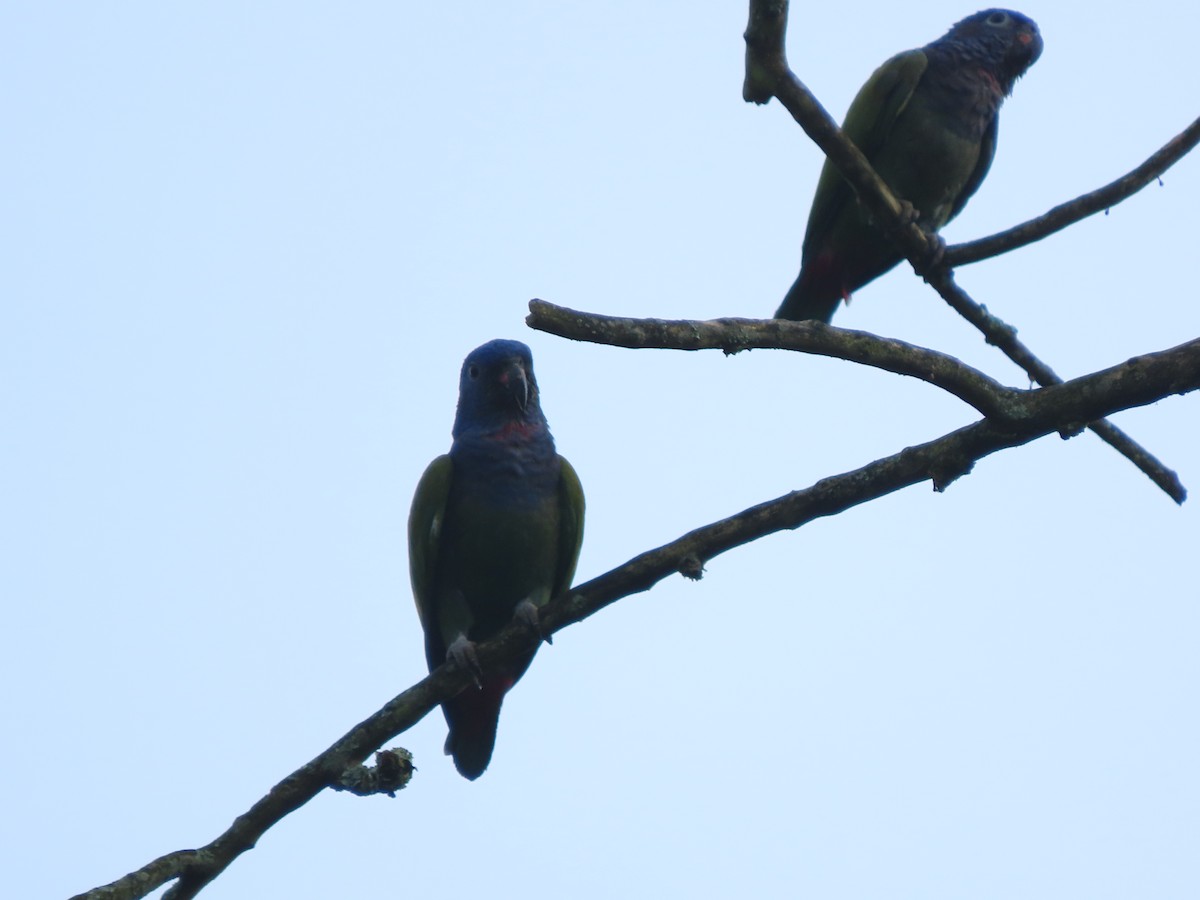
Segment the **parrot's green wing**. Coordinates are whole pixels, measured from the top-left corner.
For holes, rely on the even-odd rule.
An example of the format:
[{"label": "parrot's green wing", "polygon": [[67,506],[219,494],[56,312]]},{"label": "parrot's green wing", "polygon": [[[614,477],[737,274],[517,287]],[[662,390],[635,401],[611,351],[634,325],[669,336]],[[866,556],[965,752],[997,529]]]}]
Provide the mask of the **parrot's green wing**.
[{"label": "parrot's green wing", "polygon": [[[895,55],[878,68],[852,101],[842,127],[845,134],[873,164],[876,155],[885,143],[895,123],[908,104],[928,64],[926,54],[918,48]],[[852,209],[856,201],[851,188],[834,166],[827,161],[822,169],[809,218],[805,244],[822,243],[832,230],[837,219],[845,210]]]},{"label": "parrot's green wing", "polygon": [[582,486],[577,474],[567,460],[561,458],[561,471],[559,487],[559,501],[560,513],[559,522],[558,561],[551,596],[556,596],[571,586],[583,539],[585,504]]},{"label": "parrot's green wing", "polygon": [[980,186],[990,168],[994,156],[997,143],[998,125],[998,112],[993,118],[982,136],[976,166],[959,194],[956,198],[947,221],[957,216],[962,210],[967,202]]},{"label": "parrot's green wing", "polygon": [[409,562],[412,587],[420,620],[427,636],[439,634],[438,614],[435,608],[434,577],[439,543],[452,476],[453,464],[448,454],[435,459],[426,469],[415,492],[408,523]]}]

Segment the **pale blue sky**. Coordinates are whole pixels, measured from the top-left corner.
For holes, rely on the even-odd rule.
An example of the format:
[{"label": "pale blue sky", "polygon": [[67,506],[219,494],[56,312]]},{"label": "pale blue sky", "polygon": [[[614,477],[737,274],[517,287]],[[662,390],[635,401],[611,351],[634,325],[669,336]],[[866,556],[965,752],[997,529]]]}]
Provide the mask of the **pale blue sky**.
[{"label": "pale blue sky", "polygon": [[[164,852],[207,843],[274,783],[425,673],[403,542],[408,503],[425,464],[448,446],[461,357],[492,336],[531,344],[549,421],[590,497],[581,580],[689,529],[974,421],[974,412],[928,385],[830,360],[759,351],[734,357],[585,347],[528,331],[522,323],[530,296],[597,311],[669,317],[770,314],[792,280],[820,156],[779,106],[749,107],[740,100],[744,3],[0,3],[0,421],[0,596],[5,598],[1,850],[6,896],[61,898],[116,878]],[[942,496],[923,486],[715,559],[698,585],[675,578],[559,635],[507,701],[491,769],[468,784],[441,754],[444,720],[435,713],[395,742],[413,751],[420,771],[397,800],[323,796],[284,821],[202,895],[217,898],[449,895],[502,897],[1185,898],[1200,893],[1198,497],[1180,509],[1093,435],[1064,442],[1055,438],[989,458]],[[946,235],[951,242],[988,234],[1123,174],[1196,116],[1195,12],[1171,0],[1130,6],[1049,3],[1021,8],[1041,24],[1047,50],[1006,105],[992,176]],[[1200,165],[1190,157],[1135,199],[1029,249],[959,271],[959,281],[1067,378],[1200,335],[1194,260]],[[796,8],[788,46],[794,67],[836,117],[883,58],[934,38],[976,6],[868,2]],[[1024,377],[903,267],[862,291],[836,323],[934,346],[1020,387]],[[1200,491],[1196,397],[1122,414],[1117,421]]]}]

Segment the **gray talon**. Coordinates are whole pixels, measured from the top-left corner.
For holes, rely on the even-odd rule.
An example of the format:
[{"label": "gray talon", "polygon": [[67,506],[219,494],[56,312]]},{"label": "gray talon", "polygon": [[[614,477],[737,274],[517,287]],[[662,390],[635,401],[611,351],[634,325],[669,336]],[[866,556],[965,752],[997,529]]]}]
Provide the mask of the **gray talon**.
[{"label": "gray talon", "polygon": [[514,612],[514,617],[531,628],[538,636],[548,644],[552,644],[552,637],[542,632],[538,610],[537,606],[528,598],[518,604]]},{"label": "gray talon", "polygon": [[477,688],[482,688],[481,680],[483,673],[476,654],[475,644],[460,634],[450,645],[447,650],[447,659],[459,667],[471,673]]}]

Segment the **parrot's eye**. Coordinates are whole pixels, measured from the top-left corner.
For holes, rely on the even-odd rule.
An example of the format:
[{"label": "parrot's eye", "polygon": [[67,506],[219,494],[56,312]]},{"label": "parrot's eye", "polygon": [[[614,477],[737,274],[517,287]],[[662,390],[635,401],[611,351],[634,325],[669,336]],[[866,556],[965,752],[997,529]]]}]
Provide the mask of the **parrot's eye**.
[{"label": "parrot's eye", "polygon": [[986,20],[989,25],[996,26],[1000,26],[1006,24],[1009,18],[1007,13],[1000,11],[995,11]]},{"label": "parrot's eye", "polygon": [[476,365],[473,364],[468,367],[468,377],[473,380],[477,379],[480,375],[480,368]]}]

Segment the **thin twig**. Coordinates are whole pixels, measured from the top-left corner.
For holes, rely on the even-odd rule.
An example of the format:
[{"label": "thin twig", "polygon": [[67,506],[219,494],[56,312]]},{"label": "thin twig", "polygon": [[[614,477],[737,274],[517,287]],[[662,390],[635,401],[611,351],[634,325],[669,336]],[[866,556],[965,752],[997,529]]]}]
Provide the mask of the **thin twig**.
[{"label": "thin twig", "polygon": [[1200,117],[1136,168],[1107,185],[1057,206],[1040,216],[993,235],[947,247],[942,263],[948,267],[960,266],[987,259],[1035,242],[1100,211],[1105,211],[1146,187],[1200,143]]}]

